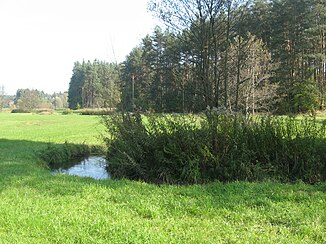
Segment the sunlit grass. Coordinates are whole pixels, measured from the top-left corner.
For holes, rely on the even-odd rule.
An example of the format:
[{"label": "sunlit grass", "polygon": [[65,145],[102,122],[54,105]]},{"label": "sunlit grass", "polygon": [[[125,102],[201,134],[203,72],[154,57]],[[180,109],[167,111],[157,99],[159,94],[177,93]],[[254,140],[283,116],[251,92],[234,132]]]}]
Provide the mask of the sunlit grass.
[{"label": "sunlit grass", "polygon": [[103,129],[103,128],[98,117],[94,116],[81,116],[73,114],[69,115],[62,115],[58,114],[52,115],[24,114],[18,114],[2,113],[0,116],[1,120],[0,124],[1,128],[1,137],[6,139],[40,141],[44,142],[61,143],[67,141],[77,143],[87,142],[89,144],[96,144],[100,143],[97,137]]},{"label": "sunlit grass", "polygon": [[48,143],[81,143],[98,144],[102,143],[98,136],[104,129],[97,116],[60,115],[5,114],[0,112],[0,243],[274,243],[326,243],[326,184],[309,185],[301,183],[285,184],[269,182],[261,183],[238,182],[223,184],[218,182],[205,185],[182,186],[156,185],[125,180],[95,180],[64,175],[51,175],[42,161],[36,157],[35,152],[46,147]]}]

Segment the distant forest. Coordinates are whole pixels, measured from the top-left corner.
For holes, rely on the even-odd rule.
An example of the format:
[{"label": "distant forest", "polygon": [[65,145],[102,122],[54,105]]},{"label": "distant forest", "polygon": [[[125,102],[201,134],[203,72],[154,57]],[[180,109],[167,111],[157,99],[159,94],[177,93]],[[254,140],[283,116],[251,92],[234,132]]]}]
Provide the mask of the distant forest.
[{"label": "distant forest", "polygon": [[199,112],[209,106],[247,114],[259,112],[286,113],[310,112],[325,108],[326,74],[326,0],[255,0],[251,1],[223,0],[150,0],[149,5],[150,11],[164,22],[167,28],[163,30],[157,27],[153,33],[144,37],[139,45],[133,48],[123,63],[108,63],[96,60],[92,62],[75,62],[68,92],[68,101],[70,109],[85,108],[117,108],[130,111],[136,110],[160,112]]},{"label": "distant forest", "polygon": [[4,109],[10,109],[15,112],[29,112],[36,109],[37,110],[57,109],[61,109],[68,108],[68,92],[63,92],[48,94],[42,91],[35,89],[18,89],[15,95],[5,95],[4,88],[0,89],[0,112]]}]

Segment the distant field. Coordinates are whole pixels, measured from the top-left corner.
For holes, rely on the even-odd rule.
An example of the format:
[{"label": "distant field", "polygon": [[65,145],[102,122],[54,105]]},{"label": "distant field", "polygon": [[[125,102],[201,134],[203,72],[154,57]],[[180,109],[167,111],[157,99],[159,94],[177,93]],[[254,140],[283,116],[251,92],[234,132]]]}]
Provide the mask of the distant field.
[{"label": "distant field", "polygon": [[81,116],[73,114],[67,115],[56,114],[52,115],[26,114],[22,114],[0,113],[1,125],[1,137],[6,139],[40,141],[45,142],[61,143],[65,141],[78,143],[81,142],[85,142],[91,144],[96,144],[100,142],[97,137],[104,127],[100,123],[99,117],[93,116]]},{"label": "distant field", "polygon": [[[50,143],[62,144],[66,141],[70,143],[103,144],[98,136],[104,129],[97,116],[63,115],[45,115],[0,113],[0,243],[274,243],[326,243],[326,183],[311,185],[301,183],[285,184],[269,182],[257,183],[238,182],[225,184],[217,182],[205,185],[183,186],[154,185],[140,182],[107,180],[100,181],[64,175],[50,175],[48,167],[35,155],[38,151],[45,148]],[[320,115],[320,120],[326,119],[326,115]]]}]

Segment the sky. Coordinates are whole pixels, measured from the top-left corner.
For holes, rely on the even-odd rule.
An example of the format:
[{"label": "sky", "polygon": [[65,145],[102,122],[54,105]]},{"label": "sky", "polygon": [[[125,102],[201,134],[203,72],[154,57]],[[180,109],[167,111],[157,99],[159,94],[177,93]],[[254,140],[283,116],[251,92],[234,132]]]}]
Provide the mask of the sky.
[{"label": "sky", "polygon": [[109,62],[122,62],[132,49],[140,43],[142,38],[151,33],[159,22],[147,10],[147,0],[0,0],[0,86],[4,86],[5,94],[14,95],[18,89],[24,88],[37,89],[49,93],[67,91],[72,73],[74,62],[79,61],[96,59]]}]

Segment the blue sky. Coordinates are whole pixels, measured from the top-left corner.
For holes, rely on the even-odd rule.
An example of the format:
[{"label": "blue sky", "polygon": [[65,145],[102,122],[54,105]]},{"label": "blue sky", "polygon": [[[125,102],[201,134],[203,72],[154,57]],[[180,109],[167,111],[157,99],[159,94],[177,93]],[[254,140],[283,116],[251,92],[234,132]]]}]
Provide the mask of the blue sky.
[{"label": "blue sky", "polygon": [[72,72],[73,65],[75,61],[100,59],[111,62],[121,62],[134,46],[139,44],[141,40],[146,34],[150,34],[158,23],[147,10],[147,0],[0,0],[0,85],[4,85],[6,94],[12,95],[20,88],[38,89],[49,93],[67,90]]}]

